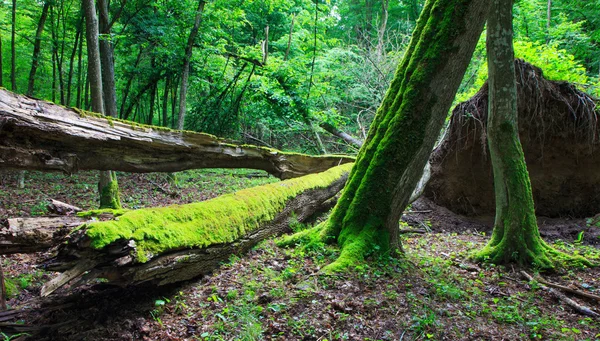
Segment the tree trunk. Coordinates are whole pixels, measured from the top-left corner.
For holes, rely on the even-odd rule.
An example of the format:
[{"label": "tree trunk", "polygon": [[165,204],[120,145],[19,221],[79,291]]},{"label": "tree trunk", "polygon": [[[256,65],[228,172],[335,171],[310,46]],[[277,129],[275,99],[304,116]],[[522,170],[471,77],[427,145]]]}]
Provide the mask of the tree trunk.
[{"label": "tree trunk", "polygon": [[336,156],[310,156],[301,154],[281,152],[273,149],[244,145],[235,145],[211,135],[191,132],[179,132],[165,128],[146,126],[101,116],[75,109],[69,109],[50,103],[19,95],[0,89],[0,170],[5,168],[73,172],[86,169],[115,170],[133,172],[169,172],[201,168],[244,168],[261,169],[281,178],[291,178],[311,173],[323,171],[336,165],[354,161],[352,157]]},{"label": "tree trunk", "polygon": [[340,130],[331,124],[324,122],[322,122],[319,126],[329,133],[342,139],[346,143],[355,147],[358,148],[362,147],[363,143],[364,142],[352,136],[345,132]]},{"label": "tree trunk", "polygon": [[171,78],[168,74],[165,78],[163,97],[162,106],[162,126],[164,127],[168,127],[168,111],[170,84],[170,80]]},{"label": "tree trunk", "polygon": [[517,94],[515,74],[513,44],[512,12],[513,0],[492,0],[487,28],[488,78],[489,87],[488,114],[488,143],[494,178],[496,213],[493,233],[488,245],[475,256],[479,259],[486,260],[497,264],[514,262],[524,265],[534,265],[545,268],[554,266],[548,254],[555,252],[542,240],[537,226],[530,180],[525,161],[522,147],[518,134],[517,111]]},{"label": "tree trunk", "polygon": [[186,99],[188,87],[188,81],[191,57],[192,55],[193,45],[198,32],[205,4],[205,0],[200,0],[198,4],[194,25],[189,35],[184,58],[182,71],[181,86],[179,97],[179,110],[177,124],[177,130],[184,130],[184,125],[186,109]]},{"label": "tree trunk", "polygon": [[384,44],[385,34],[387,26],[388,16],[388,10],[389,0],[382,0],[382,4],[381,20],[380,26],[378,32],[378,37],[377,50],[376,50],[378,61],[382,61],[385,53],[384,48]]},{"label": "tree trunk", "polygon": [[0,87],[4,87],[4,85],[3,78],[4,80],[3,73],[3,61],[2,42],[2,36],[0,33]]},{"label": "tree trunk", "polygon": [[73,47],[69,63],[69,68],[67,78],[66,90],[67,90],[66,106],[72,106],[71,100],[72,98],[72,93],[73,77],[75,65],[75,57],[77,53],[78,48],[80,39],[82,34],[82,29],[83,21],[84,20],[80,19],[77,25],[75,38]]},{"label": "tree trunk", "polygon": [[[104,103],[102,76],[101,60],[99,42],[98,20],[93,0],[84,0],[83,2],[86,21],[86,32],[88,55],[88,76],[90,83],[90,89],[92,104],[92,111],[102,114],[106,114]],[[101,171],[98,186],[98,190],[100,197],[100,208],[120,208],[121,206],[118,194],[118,186],[116,176],[111,170]],[[111,108],[116,110],[111,102]]]},{"label": "tree trunk", "polygon": [[51,2],[50,1],[46,1],[43,6],[41,15],[38,24],[35,37],[34,46],[32,57],[31,69],[29,74],[27,94],[29,96],[34,96],[34,86],[36,74],[39,63],[41,49],[41,45],[42,35],[49,10]]},{"label": "tree trunk", "polygon": [[291,20],[290,29],[288,37],[288,41],[287,46],[284,57],[284,61],[287,61],[291,47],[292,39],[292,37],[294,26],[296,14],[294,13]]},{"label": "tree trunk", "polygon": [[[114,118],[118,117],[117,108],[117,102],[114,69],[114,58],[113,47],[111,39],[111,28],[107,0],[98,0],[99,15],[98,30],[103,35],[103,39],[99,40],[99,47],[102,81],[102,97],[104,104],[104,110],[103,114]],[[109,208],[116,209],[121,208],[117,177],[115,172],[111,171],[101,171],[98,187],[100,195],[100,208]]]},{"label": "tree trunk", "polygon": [[368,137],[360,151],[344,191],[329,220],[322,227],[304,233],[319,238],[337,241],[341,248],[340,257],[327,267],[325,271],[338,271],[363,260],[369,254],[393,255],[402,248],[398,236],[398,222],[422,173],[471,57],[487,16],[488,2],[475,0],[428,0],[413,34],[411,42],[372,124]]},{"label": "tree trunk", "polygon": [[16,26],[16,0],[12,0],[11,23],[11,74],[10,72],[11,80],[11,90],[15,92],[17,91],[16,76],[16,52],[15,48]]},{"label": "tree trunk", "polygon": [[[82,108],[82,99],[83,87],[85,83],[83,76],[83,42],[85,38],[81,37],[79,42],[78,51],[77,74],[78,74],[77,79],[76,102],[75,107]],[[83,21],[83,17],[84,15],[82,11],[82,16],[81,20]],[[82,24],[81,29],[84,30],[83,23]]]},{"label": "tree trunk", "polygon": [[351,165],[342,165],[324,172],[286,181],[243,190],[207,201],[185,205],[129,211],[119,216],[117,220],[88,222],[76,231],[69,234],[67,242],[62,244],[57,255],[48,265],[51,270],[67,271],[43,286],[42,295],[47,295],[69,281],[87,272],[86,279],[104,278],[116,284],[127,285],[149,282],[162,285],[187,280],[211,271],[233,254],[244,253],[260,241],[272,235],[288,232],[291,219],[303,222],[321,210],[344,186]]}]

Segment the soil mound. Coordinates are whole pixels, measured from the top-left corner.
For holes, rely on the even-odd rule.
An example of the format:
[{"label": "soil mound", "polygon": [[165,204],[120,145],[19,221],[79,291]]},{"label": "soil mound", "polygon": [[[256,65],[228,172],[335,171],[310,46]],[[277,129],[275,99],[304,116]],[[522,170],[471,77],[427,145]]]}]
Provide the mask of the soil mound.
[{"label": "soil mound", "polygon": [[[600,149],[597,101],[567,82],[558,82],[545,79],[541,69],[521,60],[515,60],[518,94],[519,132],[532,185],[537,214],[549,217],[587,217],[600,212]],[[454,109],[446,136],[440,145],[432,154],[431,160],[432,172],[431,180],[425,190],[425,195],[436,203],[458,213],[468,215],[485,215],[495,212],[493,178],[486,138],[488,88],[486,83],[476,95],[469,100],[460,104]]]}]

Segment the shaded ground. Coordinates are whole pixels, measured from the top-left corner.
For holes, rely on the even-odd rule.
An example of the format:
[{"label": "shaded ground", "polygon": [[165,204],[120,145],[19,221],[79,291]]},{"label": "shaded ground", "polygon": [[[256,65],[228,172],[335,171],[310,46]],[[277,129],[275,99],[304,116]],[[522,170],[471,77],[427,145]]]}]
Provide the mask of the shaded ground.
[{"label": "shaded ground", "polygon": [[[47,327],[30,339],[41,340],[259,340],[526,340],[530,339],[577,340],[600,340],[600,323],[576,314],[538,289],[536,284],[524,281],[515,269],[475,265],[465,260],[470,250],[483,246],[491,219],[474,220],[458,216],[425,200],[419,200],[403,218],[414,227],[433,230],[429,234],[405,235],[403,242],[407,256],[404,260],[372,259],[370,265],[357,268],[356,272],[342,276],[323,276],[317,274],[319,268],[336,257],[336,249],[328,247],[281,249],[270,240],[261,244],[246,256],[234,257],[213,274],[204,278],[168,288],[141,287],[125,289],[108,287],[100,283],[79,288],[67,295],[63,292],[43,301],[37,298],[41,283],[52,276],[33,266],[39,255],[17,255],[5,258],[3,264],[18,293],[8,302],[12,307],[25,310],[0,327],[1,332],[27,331],[27,327],[12,325],[17,321],[36,328]],[[124,203],[130,207],[199,200],[236,187],[253,185],[274,179],[254,176],[256,172],[240,171],[204,171],[186,173],[181,197],[172,197],[156,189],[156,184],[168,188],[158,175],[122,175],[121,180]],[[43,207],[39,200],[46,196],[88,208],[93,207],[95,175],[84,173],[73,176],[30,174],[29,186],[37,190],[12,190],[13,174],[1,176],[0,214],[29,215],[33,207]],[[549,227],[541,229],[558,233],[552,236],[564,238],[554,244],[559,248],[597,258],[599,253],[592,244],[598,241],[591,236],[593,230],[585,220],[557,220],[539,219]],[[570,270],[543,276],[548,280],[600,295],[600,268]],[[587,229],[582,244],[572,244],[578,233],[582,229]],[[580,303],[598,307],[598,303],[575,298]]]}]

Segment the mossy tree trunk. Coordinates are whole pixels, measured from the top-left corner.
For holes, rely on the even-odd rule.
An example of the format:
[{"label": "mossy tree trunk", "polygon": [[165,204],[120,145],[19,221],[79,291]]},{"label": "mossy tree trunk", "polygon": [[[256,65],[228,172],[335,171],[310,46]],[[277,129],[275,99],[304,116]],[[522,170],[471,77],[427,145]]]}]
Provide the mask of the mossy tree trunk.
[{"label": "mossy tree trunk", "polygon": [[324,229],[320,230],[318,237],[336,239],[341,248],[341,255],[337,261],[329,265],[327,270],[336,271],[361,261],[373,251],[384,254],[392,254],[401,247],[398,235],[400,217],[407,204],[413,189],[419,180],[471,57],[487,16],[488,1],[472,0],[428,0],[423,10],[410,44],[372,124],[368,137],[360,151],[344,191]]},{"label": "mossy tree trunk", "polygon": [[494,177],[496,212],[493,234],[487,246],[476,254],[476,258],[496,263],[505,263],[514,262],[524,265],[536,265],[542,267],[552,267],[552,262],[548,255],[554,251],[541,238],[538,230],[530,181],[518,132],[517,111],[517,98],[513,44],[512,12],[513,0],[492,0],[487,28],[488,80],[489,88],[487,136]]}]

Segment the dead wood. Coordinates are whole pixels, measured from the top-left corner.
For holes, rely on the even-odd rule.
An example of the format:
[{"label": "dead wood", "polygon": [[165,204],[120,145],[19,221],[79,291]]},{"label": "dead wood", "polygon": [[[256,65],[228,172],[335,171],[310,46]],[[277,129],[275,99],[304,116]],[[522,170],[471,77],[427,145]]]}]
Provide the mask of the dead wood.
[{"label": "dead wood", "polygon": [[[114,284],[123,285],[136,285],[144,283],[163,285],[188,280],[211,271],[233,254],[242,254],[261,241],[268,237],[290,231],[289,223],[292,218],[300,222],[307,221],[315,212],[319,212],[323,205],[330,206],[330,201],[343,187],[347,178],[347,173],[343,173],[325,187],[307,187],[298,195],[286,201],[285,206],[273,218],[259,223],[258,227],[252,229],[234,240],[225,242],[208,238],[202,247],[187,246],[170,248],[157,254],[150,254],[148,261],[137,259],[139,240],[128,239],[120,237],[104,247],[98,249],[93,247],[85,225],[69,236],[66,242],[61,245],[57,256],[47,262],[47,268],[54,270],[65,272],[45,285],[42,291],[42,295],[48,295],[70,281],[78,279],[87,280],[98,278],[103,278]],[[263,190],[256,195],[259,200],[274,200],[267,197],[273,189],[267,185],[254,188]],[[165,219],[165,224],[172,219],[176,222],[182,218],[173,217],[176,213],[170,211]],[[244,218],[254,222],[253,212],[249,212]],[[288,182],[281,182],[280,186],[289,187]],[[124,220],[126,214],[118,218]],[[153,239],[153,236],[141,237]],[[219,229],[218,224],[213,229]],[[229,195],[233,197],[239,194]]]},{"label": "dead wood", "polygon": [[[589,217],[597,213],[600,206],[600,147],[597,100],[582,92],[574,84],[547,80],[540,69],[521,60],[515,60],[517,80],[519,132],[531,181],[537,214],[549,217]],[[492,170],[488,152],[486,131],[487,123],[488,88],[486,83],[471,99],[456,106],[453,112],[446,136],[431,155],[432,175],[424,194],[437,204],[460,214],[479,215],[493,214],[495,208]]]},{"label": "dead wood", "polygon": [[337,165],[354,161],[350,156],[314,156],[282,152],[273,149],[248,145],[237,145],[211,135],[186,131],[178,131],[108,118],[74,109],[66,108],[44,101],[16,94],[2,89],[0,93],[0,169],[14,169],[73,172],[80,170],[114,170],[132,172],[174,172],[188,169],[209,168],[247,168],[264,170],[282,179],[286,179],[323,171]]},{"label": "dead wood", "polygon": [[19,218],[7,219],[0,227],[0,254],[29,253],[44,251],[60,244],[71,230],[83,224],[88,219],[74,216],[61,216],[57,217]]},{"label": "dead wood", "polygon": [[[563,302],[569,306],[574,310],[580,314],[597,318],[600,317],[600,315],[591,309],[585,306],[581,305],[568,297],[559,291],[545,285],[542,282],[538,281],[539,287],[549,293],[558,300]],[[520,271],[521,275],[529,281],[534,281],[533,277],[524,271]]]},{"label": "dead wood", "polygon": [[61,215],[73,215],[79,212],[83,211],[83,209],[57,200],[51,199],[51,201],[47,206],[49,212],[54,214]]},{"label": "dead wood", "polygon": [[538,276],[536,279],[538,282],[550,287],[564,291],[578,296],[587,298],[595,300],[599,302],[600,302],[600,296],[588,293],[575,289],[561,285],[550,282],[549,282]]}]

